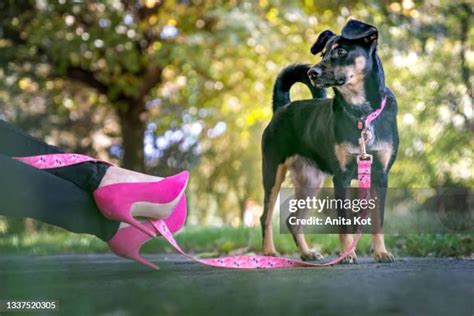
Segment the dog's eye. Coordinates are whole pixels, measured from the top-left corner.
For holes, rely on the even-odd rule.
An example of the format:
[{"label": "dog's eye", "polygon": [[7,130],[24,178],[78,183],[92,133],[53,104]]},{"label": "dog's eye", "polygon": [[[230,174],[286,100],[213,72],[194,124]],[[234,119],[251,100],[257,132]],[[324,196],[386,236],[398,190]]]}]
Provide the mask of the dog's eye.
[{"label": "dog's eye", "polygon": [[345,49],[341,48],[336,48],[338,49],[333,50],[331,55],[333,56],[331,57],[337,58],[341,57],[347,54],[347,51]]}]

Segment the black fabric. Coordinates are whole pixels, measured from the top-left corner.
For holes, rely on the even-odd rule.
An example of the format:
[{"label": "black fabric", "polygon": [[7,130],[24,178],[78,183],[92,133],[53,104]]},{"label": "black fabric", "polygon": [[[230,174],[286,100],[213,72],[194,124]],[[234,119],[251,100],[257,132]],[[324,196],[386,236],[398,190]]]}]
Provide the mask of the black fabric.
[{"label": "black fabric", "polygon": [[40,170],[10,158],[58,153],[63,153],[61,149],[47,144],[13,127],[0,119],[0,214],[5,216],[24,217],[30,217],[54,225],[59,226],[73,232],[92,234],[105,241],[113,237],[119,226],[119,222],[111,221],[102,216],[93,199],[92,193],[98,186],[109,166],[102,163],[88,162],[66,167]]}]

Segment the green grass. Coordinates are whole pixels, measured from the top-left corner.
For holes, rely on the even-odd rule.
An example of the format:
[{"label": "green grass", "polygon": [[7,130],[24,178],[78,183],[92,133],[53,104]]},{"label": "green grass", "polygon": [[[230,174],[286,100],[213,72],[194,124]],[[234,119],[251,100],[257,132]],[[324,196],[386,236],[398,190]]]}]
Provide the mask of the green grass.
[{"label": "green grass", "polygon": [[[257,253],[261,250],[261,240],[260,229],[240,228],[234,228],[227,226],[216,228],[190,227],[185,228],[174,236],[185,251],[203,256],[211,256],[232,254]],[[87,235],[79,235],[57,230],[52,232],[43,232],[29,236],[21,235],[0,235],[0,253],[47,254],[72,253],[102,253],[108,251],[107,245],[97,238]],[[388,248],[397,256],[437,256],[460,257],[471,257],[474,252],[474,234],[387,234],[385,239]],[[319,234],[317,235],[307,235],[308,242],[314,247],[326,255],[338,254],[339,244],[337,235]],[[278,227],[275,227],[275,242],[277,250],[281,253],[287,255],[292,255],[296,253],[296,248],[290,235],[279,233]],[[143,248],[144,253],[171,253],[175,252],[161,237],[147,243]],[[371,235],[363,235],[358,245],[358,255],[370,255]]]}]

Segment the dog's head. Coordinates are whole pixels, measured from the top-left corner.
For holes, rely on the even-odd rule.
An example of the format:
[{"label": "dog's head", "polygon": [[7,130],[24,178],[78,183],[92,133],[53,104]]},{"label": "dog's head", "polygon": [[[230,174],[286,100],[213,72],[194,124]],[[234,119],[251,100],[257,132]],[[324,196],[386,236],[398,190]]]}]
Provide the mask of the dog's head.
[{"label": "dog's head", "polygon": [[376,50],[378,35],[378,31],[374,26],[355,20],[349,20],[342,30],[341,35],[336,35],[331,30],[326,30],[321,33],[311,48],[311,53],[314,55],[321,53],[322,60],[310,68],[308,75],[313,85],[320,88],[331,87],[338,89],[346,88],[349,86],[357,86],[364,82],[364,77],[371,69],[373,62],[372,54],[376,54]]}]

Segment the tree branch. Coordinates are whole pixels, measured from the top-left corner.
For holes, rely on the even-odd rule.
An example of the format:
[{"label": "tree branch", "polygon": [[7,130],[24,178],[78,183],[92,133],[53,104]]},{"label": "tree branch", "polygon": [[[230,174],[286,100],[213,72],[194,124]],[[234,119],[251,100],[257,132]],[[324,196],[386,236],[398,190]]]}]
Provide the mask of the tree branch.
[{"label": "tree branch", "polygon": [[161,82],[162,79],[161,76],[163,69],[161,66],[154,66],[156,67],[151,67],[145,76],[143,85],[142,86],[139,91],[138,98],[140,100],[144,98],[150,91],[151,89]]},{"label": "tree branch", "polygon": [[153,14],[157,13],[158,10],[162,5],[164,1],[157,3],[152,7],[150,8],[142,4],[138,3],[135,2],[137,1],[126,0],[122,0],[121,2],[125,9],[134,12],[135,17],[140,20],[143,20],[147,18]]},{"label": "tree branch", "polygon": [[66,71],[66,78],[83,83],[97,90],[99,93],[106,94],[108,93],[108,86],[104,84],[95,78],[95,74],[93,72],[85,70],[81,68],[77,67],[68,67]]}]

